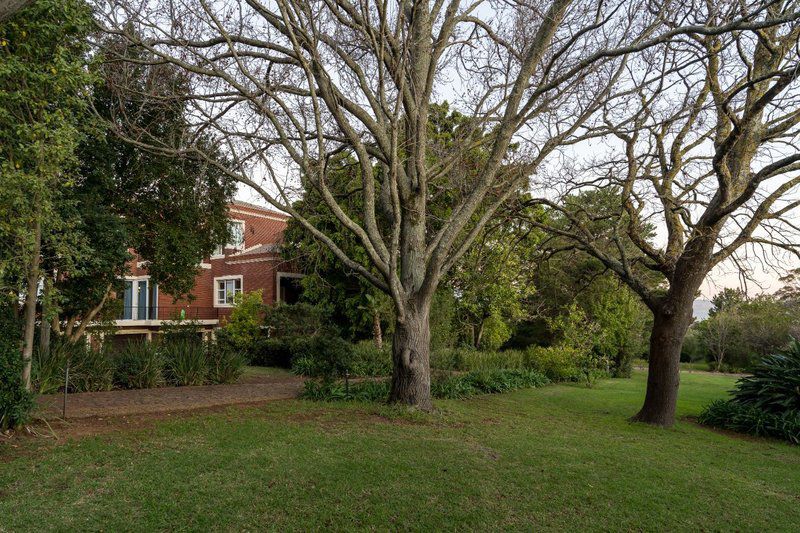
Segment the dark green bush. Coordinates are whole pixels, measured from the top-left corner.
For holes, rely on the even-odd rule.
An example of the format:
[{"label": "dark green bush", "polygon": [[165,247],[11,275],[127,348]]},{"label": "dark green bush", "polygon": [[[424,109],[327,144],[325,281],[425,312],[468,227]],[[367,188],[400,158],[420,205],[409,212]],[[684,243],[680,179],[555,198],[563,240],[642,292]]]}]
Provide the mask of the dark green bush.
[{"label": "dark green bush", "polygon": [[215,384],[234,383],[239,379],[244,371],[246,364],[246,360],[240,351],[233,349],[227,345],[216,342],[208,342],[205,347],[208,370],[208,381]]},{"label": "dark green bush", "polygon": [[338,337],[319,336],[306,339],[297,339],[291,345],[293,365],[293,372],[309,376],[331,379],[344,376],[348,372],[352,374],[351,367],[353,356],[353,348],[351,344]]},{"label": "dark green bush", "polygon": [[767,356],[754,366],[752,374],[737,381],[736,389],[733,393],[733,401],[740,404],[758,408],[766,412],[782,416],[800,417],[800,341],[794,339],[787,350],[782,353]]},{"label": "dark green bush", "polygon": [[12,303],[0,302],[5,309],[0,312],[0,356],[0,429],[16,428],[28,422],[34,405],[34,395],[24,388],[21,377],[23,364],[18,342],[19,325],[10,311]]},{"label": "dark green bush", "polygon": [[155,344],[145,341],[128,343],[113,359],[114,363],[114,382],[116,386],[129,389],[142,389],[159,387],[165,385],[165,361]]},{"label": "dark green bush", "polygon": [[705,407],[698,420],[702,424],[723,429],[764,437],[770,437],[784,440],[794,444],[800,444],[800,416],[795,412],[787,412],[780,414],[768,412],[758,407],[744,404],[731,400],[717,400]]},{"label": "dark green bush", "polygon": [[577,350],[567,346],[553,346],[547,347],[533,346],[525,351],[526,367],[545,375],[549,380],[554,382],[567,381],[575,381],[579,379],[581,373],[578,365],[580,354]]},{"label": "dark green bush", "polygon": [[316,401],[350,401],[381,402],[387,400],[389,393],[389,381],[366,381],[358,383],[350,383],[348,387],[344,382],[325,380],[307,380],[304,385],[304,389],[301,394],[301,398]]},{"label": "dark green bush", "polygon": [[80,392],[105,391],[113,389],[114,365],[107,352],[103,350],[95,350],[82,341],[71,343],[56,338],[46,351],[37,350],[34,355],[33,364],[33,388],[41,394],[49,394],[63,390],[67,363],[69,363],[69,392]]},{"label": "dark green bush", "polygon": [[800,444],[800,342],[793,340],[785,352],[764,357],[754,368],[753,375],[741,378],[738,382],[730,400],[714,402],[706,407],[699,417],[700,422],[707,425],[760,436],[769,436],[786,440],[795,444]]},{"label": "dark green bush", "polygon": [[392,375],[392,363],[391,346],[387,343],[380,349],[375,346],[374,342],[365,340],[355,344],[352,348],[352,356],[349,370],[351,375],[369,377]]},{"label": "dark green bush", "polygon": [[201,385],[205,383],[208,373],[208,363],[206,359],[204,347],[202,342],[188,338],[180,338],[163,342],[160,347],[165,360],[166,376],[167,380],[174,385],[183,386]]},{"label": "dark green bush", "polygon": [[291,339],[281,338],[262,338],[254,343],[253,352],[249,354],[250,364],[258,366],[265,366],[285,368],[291,368],[293,356],[293,344]]},{"label": "dark green bush", "polygon": [[[527,370],[495,370],[491,371],[481,371],[458,375],[446,375],[434,377],[431,386],[431,394],[436,399],[461,399],[480,394],[488,394],[505,392],[522,388],[540,387],[548,383],[547,378],[538,372]],[[359,382],[348,387],[340,381],[323,380],[319,381],[308,380],[300,397],[318,401],[384,401],[388,398],[390,384],[388,380]]]}]

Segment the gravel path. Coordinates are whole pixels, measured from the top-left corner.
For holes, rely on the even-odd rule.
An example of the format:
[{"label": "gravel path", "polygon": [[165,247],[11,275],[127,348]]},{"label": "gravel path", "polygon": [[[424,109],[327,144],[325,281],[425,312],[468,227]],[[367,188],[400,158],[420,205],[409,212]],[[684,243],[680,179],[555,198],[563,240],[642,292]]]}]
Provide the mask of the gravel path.
[{"label": "gravel path", "polygon": [[[173,387],[137,390],[119,390],[68,394],[66,418],[72,419],[79,418],[130,415],[152,413],[163,413],[271,400],[289,399],[297,397],[302,388],[303,378],[295,376],[282,376],[270,377],[264,376],[238,384]],[[42,395],[38,399],[42,413],[46,418],[62,416],[63,394]]]}]

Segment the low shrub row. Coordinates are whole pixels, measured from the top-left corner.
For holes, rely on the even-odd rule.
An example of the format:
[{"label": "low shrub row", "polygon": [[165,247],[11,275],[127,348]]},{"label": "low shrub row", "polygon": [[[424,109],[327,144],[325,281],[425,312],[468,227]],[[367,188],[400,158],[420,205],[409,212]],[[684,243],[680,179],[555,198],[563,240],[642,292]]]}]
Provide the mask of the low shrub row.
[{"label": "low shrub row", "polygon": [[595,365],[587,365],[586,357],[577,350],[567,346],[552,346],[548,347],[532,346],[525,350],[485,351],[466,349],[451,349],[434,352],[431,358],[431,367],[438,370],[455,371],[489,371],[505,369],[530,370],[540,373],[553,382],[586,380],[590,382],[605,373]]},{"label": "low shrub row", "polygon": [[[494,394],[524,388],[533,388],[542,386],[550,382],[546,377],[536,371],[504,369],[500,370],[476,371],[463,374],[451,374],[434,376],[431,386],[431,394],[435,399],[462,399],[481,394]],[[350,401],[381,402],[389,398],[389,380],[368,381],[346,384],[342,381],[324,380],[308,380],[300,397],[316,401]]]},{"label": "low shrub row", "polygon": [[114,388],[137,389],[174,385],[179,386],[236,382],[244,370],[246,362],[242,354],[217,343],[177,338],[168,342],[132,342],[116,354],[106,350],[95,350],[82,343],[73,344],[61,343],[53,345],[48,352],[37,354],[34,360],[34,381],[38,392],[44,394],[53,393],[63,389],[67,363],[69,363],[69,392],[81,392],[110,390]]},{"label": "low shrub row", "polygon": [[787,441],[794,444],[800,444],[800,417],[795,413],[774,414],[757,407],[742,404],[732,400],[717,400],[705,407],[698,420],[702,424],[714,427],[762,437],[771,437]]}]

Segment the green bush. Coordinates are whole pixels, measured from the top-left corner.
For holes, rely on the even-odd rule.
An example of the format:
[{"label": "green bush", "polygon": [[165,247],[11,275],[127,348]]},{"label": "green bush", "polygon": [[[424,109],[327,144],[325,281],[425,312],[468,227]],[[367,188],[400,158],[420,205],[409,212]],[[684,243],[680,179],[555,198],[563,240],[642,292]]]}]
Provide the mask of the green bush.
[{"label": "green bush", "polygon": [[32,363],[32,380],[34,390],[40,394],[51,394],[57,392],[63,388],[65,380],[65,366],[70,347],[64,343],[54,340],[51,344],[49,350],[35,350]]},{"label": "green bush", "polygon": [[113,359],[114,363],[114,382],[116,386],[129,389],[142,389],[159,387],[165,385],[165,363],[162,355],[154,343],[144,341],[128,343]]},{"label": "green bush", "polygon": [[494,370],[507,369],[520,369],[525,368],[526,359],[524,353],[518,350],[490,351],[464,350],[462,353],[462,369],[470,371]]},{"label": "green bush", "polygon": [[[0,311],[0,343],[0,430],[18,427],[28,422],[34,406],[34,395],[24,388],[21,377],[23,364],[22,357],[17,340],[20,330],[14,316],[10,311],[12,304],[8,304],[5,311]],[[0,302],[1,305],[8,302]]]},{"label": "green bush", "polygon": [[248,354],[250,363],[257,366],[265,366],[285,368],[291,368],[292,365],[293,353],[292,339],[284,338],[270,338],[262,337],[254,343],[252,352]]},{"label": "green bush", "polygon": [[566,346],[554,346],[548,347],[532,346],[525,351],[525,366],[544,375],[550,380],[554,382],[565,381],[574,381],[580,378],[580,370],[578,366],[579,362],[580,354],[576,349]]},{"label": "green bush", "polygon": [[343,376],[350,371],[353,358],[353,348],[351,344],[338,337],[319,336],[306,339],[298,339],[291,343],[292,360],[296,363],[291,367],[295,373],[303,372],[303,375],[330,379]]},{"label": "green bush", "polygon": [[239,293],[234,296],[234,306],[224,327],[219,330],[218,335],[235,350],[247,353],[253,351],[257,342],[262,336],[263,317],[266,307],[263,302],[263,291],[260,289],[252,292]]},{"label": "green bush", "polygon": [[800,415],[791,411],[780,414],[768,412],[756,406],[743,404],[732,400],[717,400],[705,407],[698,420],[701,424],[757,436],[777,438],[796,444],[800,444]]},{"label": "green bush", "polygon": [[343,382],[324,380],[309,380],[304,383],[304,388],[301,394],[301,398],[316,401],[348,401],[381,402],[387,400],[389,393],[389,381],[366,381],[347,385]]},{"label": "green bush", "polygon": [[113,382],[114,366],[106,350],[95,350],[80,340],[78,343],[66,344],[69,360],[69,380],[70,392],[83,392],[106,391],[113,389]]},{"label": "green bush", "polygon": [[[490,370],[492,371],[475,372],[459,375],[446,375],[434,377],[431,386],[431,394],[436,399],[461,399],[480,394],[490,394],[504,392],[522,388],[540,387],[548,383],[547,378],[540,373],[528,370]],[[305,383],[304,391],[300,394],[302,398],[319,401],[384,401],[388,398],[390,384],[388,380],[359,382],[346,387],[344,383],[327,380],[316,381],[310,380]]]},{"label": "green bush", "polygon": [[175,385],[184,386],[201,385],[205,383],[209,370],[203,343],[198,340],[178,339],[163,342],[160,347],[165,360],[167,381]]},{"label": "green bush", "polygon": [[753,375],[739,379],[731,399],[712,403],[706,407],[699,418],[700,422],[707,425],[760,436],[769,436],[786,440],[795,444],[800,444],[800,342],[793,340],[785,352],[764,357],[754,368]]},{"label": "green bush", "polygon": [[87,392],[112,390],[114,382],[114,364],[106,350],[95,350],[82,341],[71,343],[56,338],[45,352],[38,350],[34,353],[32,374],[33,388],[41,394],[49,394],[63,390],[67,362],[69,362],[69,392]]},{"label": "green bush", "polygon": [[445,349],[434,350],[431,352],[430,359],[430,367],[433,369],[447,371],[455,371],[464,370],[465,363],[464,360],[464,353],[470,350],[455,348],[443,348]]},{"label": "green bush", "polygon": [[209,382],[215,384],[234,383],[238,381],[244,371],[246,364],[245,358],[240,351],[233,349],[227,345],[216,342],[208,342],[205,347],[205,351],[207,360],[208,372],[207,378]]},{"label": "green bush", "polygon": [[744,377],[737,381],[736,389],[733,393],[733,401],[743,405],[755,407],[767,412],[782,416],[800,417],[800,341],[794,339],[787,350],[782,353],[767,356],[754,366],[751,376]]},{"label": "green bush", "polygon": [[375,346],[374,342],[364,340],[352,346],[352,354],[349,371],[351,375],[368,377],[379,376],[387,376],[392,374],[392,363],[391,346],[387,343],[380,349]]}]

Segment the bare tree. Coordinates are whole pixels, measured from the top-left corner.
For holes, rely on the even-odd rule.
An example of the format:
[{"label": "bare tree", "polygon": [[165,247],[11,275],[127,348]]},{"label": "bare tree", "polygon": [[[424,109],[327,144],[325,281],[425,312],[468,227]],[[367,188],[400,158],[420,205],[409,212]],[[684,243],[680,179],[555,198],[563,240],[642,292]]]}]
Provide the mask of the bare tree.
[{"label": "bare tree", "polygon": [[[566,192],[575,198],[575,191],[598,187],[617,187],[621,196],[617,208],[605,213],[586,213],[581,206],[544,201],[570,221],[564,228],[546,228],[594,256],[636,291],[655,316],[650,342],[648,383],[644,406],[633,419],[663,426],[673,425],[679,382],[679,359],[684,336],[692,321],[692,305],[700,286],[712,268],[727,260],[745,269],[751,260],[769,260],[778,251],[800,254],[796,210],[800,203],[796,192],[800,183],[800,152],[796,144],[800,130],[800,92],[798,88],[798,1],[766,2],[761,18],[783,23],[764,28],[711,35],[693,33],[643,54],[631,63],[629,94],[609,103],[597,123],[588,128],[597,136],[611,134],[617,142],[578,176],[567,180]],[[708,27],[742,16],[753,6],[708,2],[695,13]],[[613,232],[601,244],[587,221],[616,220]],[[658,272],[664,284],[654,288],[643,280],[645,272]],[[657,227],[656,241],[646,239],[641,230],[645,227]],[[633,251],[622,243],[633,242]]]},{"label": "bare tree", "polygon": [[[738,28],[768,27],[757,5],[753,12],[717,23],[663,25],[669,14],[693,9],[693,1],[653,2],[648,9],[628,0],[477,1],[301,0],[173,0],[165,3],[146,0],[110,0],[97,6],[104,29],[146,52],[142,63],[178,65],[187,75],[191,89],[192,118],[198,138],[214,138],[233,164],[223,170],[261,195],[269,204],[289,212],[346,265],[392,297],[397,320],[393,342],[393,373],[390,400],[430,409],[429,334],[428,318],[432,296],[442,277],[457,263],[498,208],[519,190],[552,152],[577,134],[579,128],[605,104],[625,70],[629,55],[693,31],[699,35],[716,35]],[[291,207],[299,192],[316,188],[341,225],[353,233],[366,250],[367,262],[349,256],[307,218]],[[351,213],[330,193],[331,163],[342,153],[356,160],[362,181],[363,211]],[[429,131],[430,104],[445,97],[470,120],[444,149]],[[429,210],[431,196],[448,190],[452,205],[444,215]],[[486,150],[478,168],[465,173],[466,155],[478,148]],[[156,145],[144,134],[129,140],[150,149],[176,153],[170,146]],[[117,80],[124,91],[124,69]]]}]

